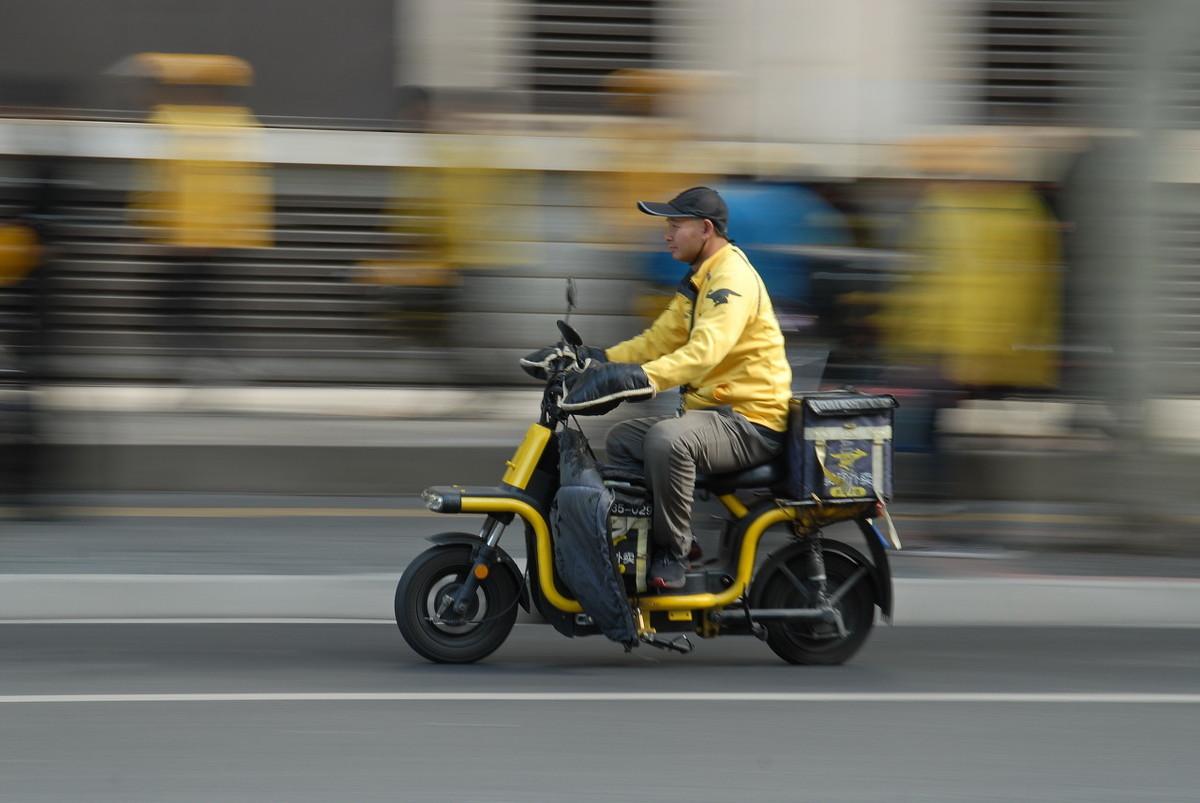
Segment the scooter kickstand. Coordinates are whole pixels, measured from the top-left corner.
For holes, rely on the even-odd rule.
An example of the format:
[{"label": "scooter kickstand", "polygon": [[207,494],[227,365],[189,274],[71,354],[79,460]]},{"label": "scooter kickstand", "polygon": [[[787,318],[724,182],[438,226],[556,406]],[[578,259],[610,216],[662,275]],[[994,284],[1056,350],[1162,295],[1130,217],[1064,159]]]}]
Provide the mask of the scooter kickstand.
[{"label": "scooter kickstand", "polygon": [[689,654],[695,650],[694,645],[686,635],[681,635],[666,643],[668,648],[679,652],[682,654]]},{"label": "scooter kickstand", "polygon": [[840,611],[836,608],[832,608],[831,613],[831,617],[838,633],[839,638],[845,639],[849,634],[845,626],[843,618]]},{"label": "scooter kickstand", "polygon": [[661,639],[654,635],[643,635],[642,640],[649,645],[661,649],[677,652],[681,654],[689,654],[694,651],[694,645],[686,635],[682,635],[670,640]]},{"label": "scooter kickstand", "polygon": [[761,623],[753,620],[751,616],[751,611],[748,600],[744,595],[742,598],[742,607],[752,635],[761,641],[766,641],[768,634],[766,627]]}]

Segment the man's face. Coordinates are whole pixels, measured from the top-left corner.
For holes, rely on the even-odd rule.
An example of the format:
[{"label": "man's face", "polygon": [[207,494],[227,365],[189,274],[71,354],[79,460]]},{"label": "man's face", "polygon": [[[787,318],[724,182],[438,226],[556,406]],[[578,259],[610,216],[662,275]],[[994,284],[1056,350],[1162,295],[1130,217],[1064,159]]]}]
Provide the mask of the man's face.
[{"label": "man's face", "polygon": [[696,218],[668,218],[664,239],[673,258],[684,263],[692,264],[700,254],[707,239],[711,226],[708,220]]}]

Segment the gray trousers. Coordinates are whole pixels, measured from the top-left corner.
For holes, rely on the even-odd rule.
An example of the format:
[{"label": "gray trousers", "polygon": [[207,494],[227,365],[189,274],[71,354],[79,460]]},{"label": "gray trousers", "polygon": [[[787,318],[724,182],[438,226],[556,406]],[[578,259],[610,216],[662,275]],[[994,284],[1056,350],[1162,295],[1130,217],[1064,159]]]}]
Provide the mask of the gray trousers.
[{"label": "gray trousers", "polygon": [[766,463],[780,453],[782,446],[775,443],[741,415],[729,410],[686,411],[683,415],[641,418],[623,422],[612,429],[606,439],[608,462],[625,469],[644,470],[647,483],[654,498],[654,542],[677,558],[684,558],[689,552],[692,540],[690,519],[697,471],[707,474],[726,473]]}]

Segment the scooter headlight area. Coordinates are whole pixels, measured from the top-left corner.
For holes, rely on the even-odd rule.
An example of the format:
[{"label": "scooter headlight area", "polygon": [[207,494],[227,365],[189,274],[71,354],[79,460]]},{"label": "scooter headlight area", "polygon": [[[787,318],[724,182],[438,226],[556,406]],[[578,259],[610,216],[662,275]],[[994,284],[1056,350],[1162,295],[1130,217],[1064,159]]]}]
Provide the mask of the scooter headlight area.
[{"label": "scooter headlight area", "polygon": [[458,492],[442,487],[430,487],[421,492],[421,497],[427,509],[433,512],[442,513],[457,513],[461,511],[461,496]]},{"label": "scooter headlight area", "polygon": [[422,498],[427,508],[433,512],[441,512],[445,501],[443,496],[435,492],[431,489],[425,489],[422,493]]}]

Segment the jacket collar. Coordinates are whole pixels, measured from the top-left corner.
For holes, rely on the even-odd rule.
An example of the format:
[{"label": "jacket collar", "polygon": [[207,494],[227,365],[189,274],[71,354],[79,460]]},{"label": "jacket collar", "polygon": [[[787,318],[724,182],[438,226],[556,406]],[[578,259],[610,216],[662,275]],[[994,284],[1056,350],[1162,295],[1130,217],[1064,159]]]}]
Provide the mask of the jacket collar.
[{"label": "jacket collar", "polygon": [[728,243],[703,262],[685,277],[685,284],[690,283],[697,292],[714,265],[723,258],[733,247],[732,243]]}]

